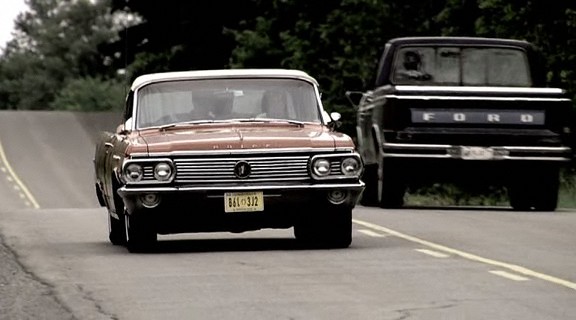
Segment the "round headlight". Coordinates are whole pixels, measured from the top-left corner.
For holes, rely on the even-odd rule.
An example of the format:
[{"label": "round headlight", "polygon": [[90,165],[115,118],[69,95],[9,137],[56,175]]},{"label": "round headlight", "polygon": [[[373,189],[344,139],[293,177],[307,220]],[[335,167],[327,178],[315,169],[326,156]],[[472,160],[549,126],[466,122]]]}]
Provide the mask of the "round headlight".
[{"label": "round headlight", "polygon": [[330,163],[328,160],[324,159],[319,159],[315,161],[314,162],[312,168],[313,172],[316,176],[323,177],[324,177],[330,174]]},{"label": "round headlight", "polygon": [[137,164],[129,164],[125,169],[124,173],[125,179],[129,182],[136,182],[140,181],[143,177],[143,167]]},{"label": "round headlight", "polygon": [[345,158],[342,162],[341,167],[342,173],[347,176],[352,176],[359,175],[359,174],[361,170],[361,165],[360,161],[356,158]]},{"label": "round headlight", "polygon": [[172,175],[172,167],[167,163],[165,163],[161,162],[163,163],[158,163],[154,168],[154,178],[160,181],[166,181],[170,179]]}]

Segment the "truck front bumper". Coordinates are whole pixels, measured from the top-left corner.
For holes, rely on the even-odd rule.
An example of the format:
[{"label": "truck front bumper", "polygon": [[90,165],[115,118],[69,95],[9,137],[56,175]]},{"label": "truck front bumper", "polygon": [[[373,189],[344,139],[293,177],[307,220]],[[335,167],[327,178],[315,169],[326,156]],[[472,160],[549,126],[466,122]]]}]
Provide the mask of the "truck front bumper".
[{"label": "truck front bumper", "polygon": [[391,158],[416,158],[439,159],[487,160],[512,160],[565,162],[572,160],[572,152],[571,148],[561,146],[557,147],[535,146],[470,146],[439,144],[423,144],[383,143],[383,156]]}]

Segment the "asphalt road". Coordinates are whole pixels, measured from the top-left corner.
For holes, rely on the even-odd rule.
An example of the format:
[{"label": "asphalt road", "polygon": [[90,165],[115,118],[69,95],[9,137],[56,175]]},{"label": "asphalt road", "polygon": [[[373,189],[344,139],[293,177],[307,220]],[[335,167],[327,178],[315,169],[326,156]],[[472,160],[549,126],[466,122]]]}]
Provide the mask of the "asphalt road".
[{"label": "asphalt road", "polygon": [[411,208],[392,210],[358,207],[354,212],[354,236],[351,248],[339,250],[305,250],[297,246],[290,230],[266,230],[237,234],[220,233],[162,236],[158,250],[148,254],[132,254],[107,242],[106,212],[97,205],[93,187],[92,157],[94,136],[99,129],[113,129],[119,116],[112,114],[84,114],[41,112],[0,112],[0,310],[0,319],[435,319],[521,319],[526,320],[573,319],[576,312],[576,212],[568,210],[538,213],[512,211],[507,208]]}]

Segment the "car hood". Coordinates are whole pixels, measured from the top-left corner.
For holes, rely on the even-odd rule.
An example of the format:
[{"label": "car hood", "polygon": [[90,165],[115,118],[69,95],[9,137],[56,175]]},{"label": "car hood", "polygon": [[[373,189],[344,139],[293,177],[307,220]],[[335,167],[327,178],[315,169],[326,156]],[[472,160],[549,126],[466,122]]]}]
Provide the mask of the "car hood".
[{"label": "car hood", "polygon": [[313,124],[306,124],[301,126],[294,124],[279,124],[274,123],[254,125],[246,124],[231,125],[207,124],[178,128],[170,128],[165,130],[149,129],[140,132],[140,136],[146,145],[149,153],[173,153],[192,151],[202,151],[268,149],[288,149],[293,148],[297,149],[316,148],[330,149],[334,150],[338,148],[353,148],[353,143],[350,137],[341,133],[331,131],[325,126]]}]

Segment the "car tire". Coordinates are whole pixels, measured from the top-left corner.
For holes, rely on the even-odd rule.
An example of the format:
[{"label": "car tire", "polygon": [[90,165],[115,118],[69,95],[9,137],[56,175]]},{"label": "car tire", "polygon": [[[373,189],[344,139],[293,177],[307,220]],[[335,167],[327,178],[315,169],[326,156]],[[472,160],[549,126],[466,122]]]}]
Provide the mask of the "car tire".
[{"label": "car tire", "polygon": [[389,208],[387,209],[401,208],[404,204],[404,197],[406,188],[401,178],[401,172],[393,159],[381,158],[378,165],[378,187],[379,203],[381,208]]},{"label": "car tire", "polygon": [[126,241],[125,220],[124,213],[117,212],[119,220],[112,216],[112,214],[108,213],[109,239],[113,245],[126,245],[127,239]]},{"label": "car tire", "polygon": [[136,253],[150,251],[157,242],[157,233],[152,227],[149,217],[148,217],[141,213],[134,213],[130,214],[125,214],[126,246],[129,252]]},{"label": "car tire", "polygon": [[[345,207],[327,210],[328,213],[316,216],[311,220],[309,216],[301,219],[294,227],[294,234],[296,239],[307,247],[320,248],[346,248],[350,246],[352,242],[352,208]],[[323,212],[319,209],[314,211],[317,212]]]},{"label": "car tire", "polygon": [[102,207],[106,206],[106,202],[103,195],[101,190],[98,184],[95,184],[95,190],[98,202]]},{"label": "car tire", "polygon": [[363,177],[362,175],[362,180],[365,184],[365,188],[359,201],[361,205],[369,207],[373,207],[378,206],[378,165],[376,164],[365,165]]}]

